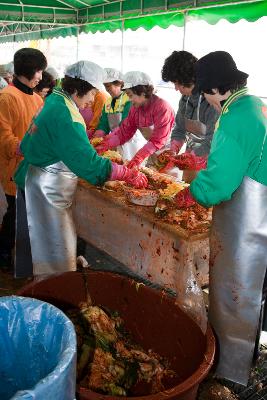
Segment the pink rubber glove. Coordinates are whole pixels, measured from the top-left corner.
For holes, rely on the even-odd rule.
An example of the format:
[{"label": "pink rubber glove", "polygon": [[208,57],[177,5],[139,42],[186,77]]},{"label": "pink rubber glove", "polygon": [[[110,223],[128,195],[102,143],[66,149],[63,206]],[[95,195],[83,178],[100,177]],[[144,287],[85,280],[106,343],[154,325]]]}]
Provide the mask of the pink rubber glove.
[{"label": "pink rubber glove", "polygon": [[106,136],[105,132],[102,130],[96,130],[93,134],[92,138],[100,138]]},{"label": "pink rubber glove", "polygon": [[171,147],[171,149],[174,153],[178,154],[182,147],[184,143],[184,141],[180,141],[173,139],[171,142],[170,149]]},{"label": "pink rubber glove", "polygon": [[178,208],[187,208],[192,206],[196,204],[196,202],[191,193],[189,189],[189,186],[181,191],[175,196],[174,200]]},{"label": "pink rubber glove", "polygon": [[112,162],[112,170],[110,178],[110,180],[117,180],[124,181],[128,184],[136,188],[143,188],[147,187],[148,183],[147,177],[142,173],[136,170],[131,170],[125,166],[124,165],[120,165]]},{"label": "pink rubber glove", "polygon": [[96,145],[96,150],[98,154],[101,154],[108,150],[118,146],[119,144],[120,146],[120,140],[118,136],[112,133],[110,134],[105,136],[103,141],[97,146]]},{"label": "pink rubber glove", "polygon": [[179,169],[183,170],[187,169],[197,171],[201,170],[206,168],[207,161],[207,157],[203,157],[197,156],[192,152],[191,153],[187,152],[182,154],[175,157],[175,164]]},{"label": "pink rubber glove", "polygon": [[143,161],[157,150],[153,143],[149,142],[147,142],[135,155],[132,159],[127,165],[127,167],[131,169],[134,168],[138,168]]}]

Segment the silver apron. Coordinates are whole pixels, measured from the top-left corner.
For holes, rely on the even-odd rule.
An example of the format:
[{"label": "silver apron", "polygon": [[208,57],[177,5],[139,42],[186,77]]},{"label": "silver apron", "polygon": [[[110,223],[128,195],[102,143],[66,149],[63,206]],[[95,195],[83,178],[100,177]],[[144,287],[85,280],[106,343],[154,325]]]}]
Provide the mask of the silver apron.
[{"label": "silver apron", "polygon": [[[199,115],[200,107],[202,96],[199,96],[199,99],[197,109],[197,119],[195,120],[184,118],[185,123],[186,137],[186,145],[187,151],[193,151],[200,147],[205,139],[206,135],[206,125],[202,123],[199,119]],[[196,176],[198,171],[190,170],[184,170],[183,176],[183,180],[188,183],[191,183]],[[186,107],[187,108],[189,97],[187,100]],[[185,112],[186,115],[186,109]]]},{"label": "silver apron", "polygon": [[216,371],[216,375],[247,386],[254,351],[257,329],[259,324],[263,286],[267,263],[267,187],[246,176],[230,201],[224,202],[214,208],[212,233],[211,238],[210,273],[210,298],[209,319],[218,337],[219,343],[219,362]]},{"label": "silver apron", "polygon": [[117,127],[118,127],[122,119],[122,113],[109,113],[107,116],[108,121],[110,130],[111,131]]},{"label": "silver apron", "polygon": [[[202,100],[202,96],[200,94],[197,107],[197,119],[195,120],[189,119],[185,117],[184,119],[185,123],[185,124],[187,147],[188,150],[193,151],[200,147],[203,142],[206,138],[206,125],[200,121],[199,117],[201,101]],[[189,98],[189,96],[186,103],[185,114],[186,116],[186,114]]]},{"label": "silver apron", "polygon": [[67,168],[63,162],[59,162],[44,168],[41,168],[33,166],[29,166],[25,184],[25,193],[28,223],[31,246],[33,266],[33,274],[38,275],[60,273],[76,270],[76,233],[71,211],[72,200],[77,186],[77,177]]}]

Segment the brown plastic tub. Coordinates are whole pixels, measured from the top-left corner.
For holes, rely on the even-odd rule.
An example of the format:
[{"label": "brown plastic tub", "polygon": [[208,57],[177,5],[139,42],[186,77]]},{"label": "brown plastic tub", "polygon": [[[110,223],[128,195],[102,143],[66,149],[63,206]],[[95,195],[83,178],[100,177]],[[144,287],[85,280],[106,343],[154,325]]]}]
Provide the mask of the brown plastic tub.
[{"label": "brown plastic tub", "polygon": [[[213,334],[209,327],[205,337],[195,322],[176,306],[173,298],[160,291],[138,284],[133,280],[119,275],[106,272],[88,272],[88,284],[93,304],[105,306],[118,311],[124,320],[127,328],[131,333],[135,341],[143,346],[145,350],[152,349],[169,360],[170,366],[176,373],[176,377],[166,383],[167,390],[153,395],[131,397],[132,400],[158,400],[169,399],[192,400],[196,399],[197,390],[200,382],[205,378],[213,363],[215,348],[215,342]],[[22,288],[19,294],[44,300],[64,309],[70,306],[78,306],[79,302],[86,301],[86,292],[82,273],[76,272],[68,272],[61,275],[49,278],[40,282],[32,283]],[[79,399],[86,400],[92,400],[123,399],[120,397],[101,395],[84,388],[78,388]]]}]

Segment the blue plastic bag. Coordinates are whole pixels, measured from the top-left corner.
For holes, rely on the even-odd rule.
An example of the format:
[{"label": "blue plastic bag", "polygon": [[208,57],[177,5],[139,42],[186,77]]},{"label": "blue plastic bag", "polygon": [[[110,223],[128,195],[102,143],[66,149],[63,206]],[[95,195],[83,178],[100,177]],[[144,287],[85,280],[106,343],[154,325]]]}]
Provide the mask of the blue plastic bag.
[{"label": "blue plastic bag", "polygon": [[52,305],[35,299],[15,296],[0,297],[0,400],[33,400],[75,400],[76,375],[76,334],[72,323],[63,312]]}]

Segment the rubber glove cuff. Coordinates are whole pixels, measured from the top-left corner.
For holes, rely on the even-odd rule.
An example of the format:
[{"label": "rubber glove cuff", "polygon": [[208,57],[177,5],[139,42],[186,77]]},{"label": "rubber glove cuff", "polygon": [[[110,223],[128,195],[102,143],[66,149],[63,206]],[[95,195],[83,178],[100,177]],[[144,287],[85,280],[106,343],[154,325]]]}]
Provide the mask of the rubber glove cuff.
[{"label": "rubber glove cuff", "polygon": [[120,144],[120,140],[118,136],[112,133],[110,134],[105,136],[103,141],[97,146],[96,147],[96,151],[99,153],[97,154],[101,154],[108,150],[118,146]]},{"label": "rubber glove cuff", "polygon": [[120,165],[112,162],[112,170],[110,178],[110,180],[117,180],[124,181],[128,184],[137,188],[143,188],[147,187],[148,183],[147,177],[142,173],[136,170],[132,170],[123,165]]}]

